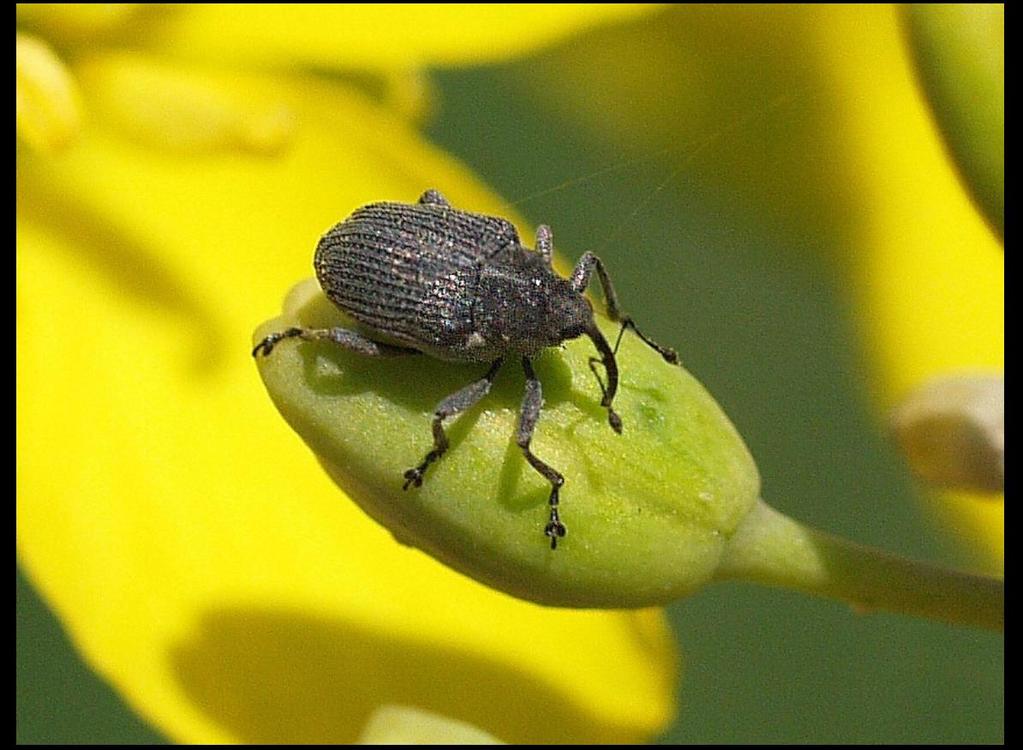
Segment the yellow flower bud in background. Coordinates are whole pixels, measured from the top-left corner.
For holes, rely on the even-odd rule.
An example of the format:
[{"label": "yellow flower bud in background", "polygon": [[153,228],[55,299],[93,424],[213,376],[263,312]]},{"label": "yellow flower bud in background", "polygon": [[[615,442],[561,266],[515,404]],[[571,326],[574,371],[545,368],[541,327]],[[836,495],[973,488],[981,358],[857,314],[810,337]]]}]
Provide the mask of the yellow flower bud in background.
[{"label": "yellow flower bud in background", "polygon": [[491,735],[476,727],[435,713],[407,706],[384,705],[372,713],[357,744],[372,745],[392,745],[396,744],[413,745],[431,744],[446,745],[482,745],[503,744]]},{"label": "yellow flower bud in background", "polygon": [[1004,490],[1004,379],[996,375],[963,375],[935,378],[914,391],[893,413],[892,422],[893,431],[913,471],[926,481],[940,487],[998,494]]}]

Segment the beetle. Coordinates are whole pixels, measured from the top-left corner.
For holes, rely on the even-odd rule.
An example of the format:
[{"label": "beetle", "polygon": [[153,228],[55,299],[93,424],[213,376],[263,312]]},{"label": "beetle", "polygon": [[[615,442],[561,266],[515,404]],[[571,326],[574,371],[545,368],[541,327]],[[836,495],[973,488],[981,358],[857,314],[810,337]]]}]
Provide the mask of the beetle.
[{"label": "beetle", "polygon": [[[598,382],[611,429],[621,434],[622,421],[612,407],[619,381],[616,353],[625,329],[631,329],[670,364],[679,364],[676,352],[649,339],[621,309],[605,266],[597,256],[587,251],[566,280],[555,273],[552,266],[553,235],[546,224],[537,228],[534,251],[523,246],[513,225],[505,219],[455,209],[436,189],[424,191],[417,204],[383,202],[366,205],[328,231],[319,241],[314,260],[315,274],[327,298],[359,323],[369,335],[340,327],[325,329],[290,328],[267,336],[252,350],[253,357],[268,356],[283,339],[326,340],[361,355],[377,357],[423,354],[445,361],[490,363],[486,375],[440,401],[435,410],[432,426],[434,445],[420,463],[404,473],[404,489],[421,486],[426,469],[446,452],[449,445],[442,422],[471,408],[487,395],[505,358],[519,356],[527,380],[515,439],[529,464],[550,483],[549,518],[544,530],[553,551],[567,531],[559,516],[559,493],[565,478],[532,452],[530,445],[542,406],[542,388],[530,360],[542,350],[586,334],[601,356],[590,358],[589,365]],[[622,325],[612,349],[595,323],[592,305],[584,294],[594,270],[600,280],[609,317]],[[606,384],[595,366],[598,362],[605,368]]]}]

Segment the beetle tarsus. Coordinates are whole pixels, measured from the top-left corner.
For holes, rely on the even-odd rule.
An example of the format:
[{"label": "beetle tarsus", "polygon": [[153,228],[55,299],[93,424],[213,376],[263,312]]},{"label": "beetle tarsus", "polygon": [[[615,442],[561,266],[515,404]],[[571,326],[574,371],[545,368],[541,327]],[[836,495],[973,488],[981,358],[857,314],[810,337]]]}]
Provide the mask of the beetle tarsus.
[{"label": "beetle tarsus", "polygon": [[608,418],[609,424],[615,433],[621,434],[623,427],[621,417],[612,408],[608,407]]},{"label": "beetle tarsus", "polygon": [[268,356],[271,352],[278,339],[274,336],[268,336],[261,341],[252,351],[252,356],[257,357],[261,354],[264,356]]},{"label": "beetle tarsus", "polygon": [[566,536],[567,530],[564,524],[560,521],[557,504],[557,488],[555,488],[551,497],[550,519],[545,527],[544,533],[550,540],[550,545],[552,550],[556,550],[558,539]]},{"label": "beetle tarsus", "polygon": [[416,468],[407,470],[404,474],[405,481],[403,485],[403,490],[407,490],[411,486],[420,487],[422,484],[424,474],[428,463],[425,462]]},{"label": "beetle tarsus", "polygon": [[406,490],[411,486],[418,487],[422,486],[424,476],[427,468],[443,454],[443,450],[434,449],[430,451],[419,465],[414,468],[407,470],[404,474],[405,481],[402,489]]},{"label": "beetle tarsus", "polygon": [[267,336],[252,350],[252,356],[256,357],[260,355],[269,356],[278,342],[286,338],[303,335],[303,329],[293,327]]}]

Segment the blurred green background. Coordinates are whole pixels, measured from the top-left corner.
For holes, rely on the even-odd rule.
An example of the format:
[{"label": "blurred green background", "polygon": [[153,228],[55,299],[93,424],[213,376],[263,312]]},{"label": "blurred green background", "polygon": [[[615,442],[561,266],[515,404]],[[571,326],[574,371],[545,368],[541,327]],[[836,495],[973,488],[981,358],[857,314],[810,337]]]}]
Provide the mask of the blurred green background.
[{"label": "blurred green background", "polygon": [[[561,257],[572,261],[587,249],[598,253],[609,266],[623,304],[653,338],[673,346],[734,421],[761,467],[765,500],[792,517],[853,539],[915,557],[968,567],[982,563],[925,513],[909,475],[884,433],[877,404],[870,402],[872,372],[847,277],[858,245],[856,205],[835,200],[819,187],[861,167],[844,163],[839,133],[831,126],[837,107],[810,50],[800,50],[799,18],[759,48],[742,48],[744,15],[684,9],[597,31],[511,64],[430,73],[436,90],[427,136],[468,165],[533,224],[550,223]],[[668,610],[685,658],[678,719],[660,740],[691,743],[983,743],[1003,741],[1003,636],[887,615],[856,617],[842,604],[730,583],[714,586]],[[17,581],[18,742],[159,742],[163,739],[128,711],[118,697],[77,658],[55,620],[19,573]],[[763,202],[774,190],[778,203]]]}]

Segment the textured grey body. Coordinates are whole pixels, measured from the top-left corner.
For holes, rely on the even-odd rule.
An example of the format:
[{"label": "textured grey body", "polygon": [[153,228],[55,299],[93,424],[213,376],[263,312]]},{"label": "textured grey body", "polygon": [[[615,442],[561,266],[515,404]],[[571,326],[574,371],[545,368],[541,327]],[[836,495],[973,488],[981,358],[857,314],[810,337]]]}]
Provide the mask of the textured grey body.
[{"label": "textured grey body", "polygon": [[[598,380],[611,429],[620,434],[623,425],[612,405],[618,386],[617,347],[626,328],[630,328],[670,363],[678,363],[676,352],[649,340],[619,308],[612,284],[601,261],[591,253],[584,254],[567,280],[555,275],[551,263],[553,240],[548,226],[538,227],[535,252],[523,246],[513,226],[507,220],[454,209],[437,190],[426,190],[417,204],[375,203],[360,208],[321,238],[314,258],[315,274],[328,299],[362,325],[364,333],[340,327],[325,329],[289,328],[266,336],[252,351],[253,356],[269,356],[280,341],[293,338],[330,342],[364,356],[387,357],[424,353],[441,360],[490,362],[486,375],[442,400],[434,411],[433,430],[434,446],[417,466],[405,472],[404,488],[421,486],[426,469],[450,448],[442,422],[471,408],[487,395],[501,366],[508,355],[518,355],[527,380],[515,440],[529,464],[550,483],[549,518],[544,530],[553,550],[567,531],[559,515],[559,493],[565,478],[531,451],[531,442],[543,405],[542,387],[529,359],[539,351],[586,333],[592,340],[601,358],[590,358],[590,368]],[[612,350],[594,320],[592,307],[583,294],[595,270],[601,282],[610,317],[623,325]],[[595,367],[598,362],[604,366],[606,385]]]},{"label": "textured grey body", "polygon": [[377,203],[363,206],[321,238],[314,258],[315,275],[328,298],[381,340],[419,350],[441,360],[490,362],[509,353],[531,354],[584,332],[578,325],[566,331],[564,321],[592,317],[588,302],[550,269],[542,255],[524,248],[513,225],[504,219],[457,210],[445,205],[426,204]]}]

